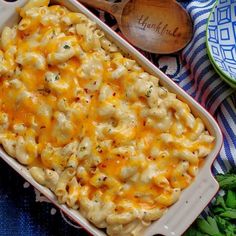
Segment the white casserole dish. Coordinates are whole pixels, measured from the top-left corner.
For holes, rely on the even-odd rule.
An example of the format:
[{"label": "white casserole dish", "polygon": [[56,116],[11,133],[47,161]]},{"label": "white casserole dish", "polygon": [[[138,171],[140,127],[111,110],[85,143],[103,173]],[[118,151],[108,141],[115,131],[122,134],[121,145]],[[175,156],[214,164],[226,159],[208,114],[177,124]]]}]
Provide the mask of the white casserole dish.
[{"label": "white casserole dish", "polygon": [[[216,122],[210,114],[179,87],[169,78],[157,68],[134,48],[102,22],[82,5],[75,0],[62,1],[58,0],[51,3],[61,3],[62,4],[71,10],[83,13],[105,31],[108,37],[122,49],[126,53],[136,60],[144,69],[155,76],[159,77],[161,84],[168,88],[172,92],[176,93],[180,99],[187,103],[191,108],[193,113],[202,119],[210,133],[216,138],[214,148],[210,154],[206,159],[204,164],[194,182],[185,190],[182,193],[179,201],[169,208],[168,212],[159,220],[151,224],[141,235],[146,236],[160,234],[168,236],[179,236],[183,233],[215,195],[219,187],[211,172],[211,166],[218,153],[220,150],[222,143],[222,134]],[[70,209],[64,205],[59,205],[55,196],[51,191],[35,182],[29,173],[27,169],[12,158],[8,156],[0,146],[0,157],[6,162],[53,203],[68,215],[72,219],[83,227],[93,235],[100,236],[105,234],[104,232],[98,229],[91,224],[77,211]],[[24,5],[28,0],[20,0],[9,3],[0,0],[0,33],[4,26],[11,26],[18,21],[16,8]]]}]

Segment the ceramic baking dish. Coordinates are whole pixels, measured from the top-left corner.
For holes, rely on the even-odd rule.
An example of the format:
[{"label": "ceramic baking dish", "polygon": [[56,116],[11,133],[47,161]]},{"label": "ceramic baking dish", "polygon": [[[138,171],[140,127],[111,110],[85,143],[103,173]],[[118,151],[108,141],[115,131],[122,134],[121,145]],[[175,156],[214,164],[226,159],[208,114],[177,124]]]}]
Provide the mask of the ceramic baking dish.
[{"label": "ceramic baking dish", "polygon": [[[126,53],[136,60],[144,69],[155,76],[159,77],[161,84],[168,88],[172,92],[176,93],[180,99],[187,103],[191,108],[193,113],[201,118],[204,122],[207,128],[212,135],[216,137],[214,149],[211,152],[206,159],[204,164],[194,182],[185,190],[182,193],[179,201],[169,208],[168,212],[159,220],[154,222],[140,234],[143,236],[149,236],[159,234],[170,236],[180,236],[190,225],[215,195],[219,187],[211,172],[211,166],[218,153],[220,150],[222,143],[222,134],[216,122],[209,113],[180,88],[176,84],[149,61],[128,43],[113,31],[76,0],[68,0],[66,1],[52,1],[52,3],[58,3],[62,4],[71,10],[83,13],[89,18],[97,23],[97,25],[105,31],[108,37]],[[77,223],[84,227],[87,231],[93,235],[100,236],[105,235],[104,231],[98,229],[91,224],[77,211],[69,209],[67,206],[58,204],[57,199],[51,191],[35,182],[26,168],[7,155],[0,146],[0,157],[6,162],[30,183],[71,218]],[[13,2],[5,2],[4,0],[0,0],[0,32],[4,26],[12,26],[17,22],[18,16],[16,8],[24,5],[28,0],[20,0]]]}]

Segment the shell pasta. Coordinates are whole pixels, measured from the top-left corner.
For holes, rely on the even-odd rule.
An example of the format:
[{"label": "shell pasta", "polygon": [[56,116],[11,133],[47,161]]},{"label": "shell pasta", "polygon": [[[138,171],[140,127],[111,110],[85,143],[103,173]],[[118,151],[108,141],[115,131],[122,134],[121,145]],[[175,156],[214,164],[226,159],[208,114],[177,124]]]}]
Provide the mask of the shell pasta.
[{"label": "shell pasta", "polygon": [[48,5],[49,1],[33,0],[19,10],[21,18],[19,24],[11,28],[4,27],[0,40],[0,143],[8,154],[27,167],[35,181],[51,190],[57,197],[59,202],[79,211],[92,223],[99,228],[105,228],[108,235],[136,235],[153,221],[158,219],[178,200],[182,190],[188,187],[194,179],[204,159],[214,147],[214,139],[205,128],[203,120],[193,115],[188,105],[180,100],[160,84],[158,79],[145,71],[131,58],[126,57],[117,46],[108,40],[104,32],[83,14],[71,12],[61,5]]}]

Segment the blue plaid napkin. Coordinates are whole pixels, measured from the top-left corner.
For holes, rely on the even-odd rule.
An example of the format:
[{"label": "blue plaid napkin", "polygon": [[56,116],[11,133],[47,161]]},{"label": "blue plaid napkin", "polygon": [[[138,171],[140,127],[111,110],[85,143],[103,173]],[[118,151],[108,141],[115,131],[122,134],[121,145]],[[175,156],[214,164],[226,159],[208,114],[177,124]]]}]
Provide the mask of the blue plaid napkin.
[{"label": "blue plaid napkin", "polygon": [[[188,10],[194,22],[194,37],[190,44],[180,53],[164,56],[143,52],[145,56],[153,62],[188,93],[209,111],[217,120],[222,130],[224,137],[224,144],[220,153],[212,168],[214,173],[227,171],[232,166],[236,166],[236,93],[225,83],[218,76],[213,69],[207,55],[205,42],[206,36],[206,25],[209,14],[215,3],[215,0],[190,0],[188,1],[180,1]],[[71,236],[76,235],[88,235],[85,231],[72,223],[58,210],[52,205],[48,203],[41,203],[36,201],[44,201],[45,199],[35,193],[34,189],[27,184],[24,180],[0,159],[0,236],[54,236],[67,235]],[[120,33],[117,25],[115,21],[110,15],[103,12],[92,10],[97,15],[117,32]]]}]

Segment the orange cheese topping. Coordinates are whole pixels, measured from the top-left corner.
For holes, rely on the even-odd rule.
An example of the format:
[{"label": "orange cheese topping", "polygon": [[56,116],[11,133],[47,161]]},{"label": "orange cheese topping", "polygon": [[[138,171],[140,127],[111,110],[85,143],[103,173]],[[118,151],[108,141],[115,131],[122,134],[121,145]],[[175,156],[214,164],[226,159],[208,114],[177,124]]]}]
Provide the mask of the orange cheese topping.
[{"label": "orange cheese topping", "polygon": [[[108,195],[117,205],[125,199],[139,208],[150,209],[157,207],[164,208],[172,204],[175,200],[164,200],[173,198],[173,189],[184,189],[192,182],[196,173],[194,172],[215,144],[202,136],[211,137],[204,128],[199,128],[203,123],[192,115],[187,105],[183,103],[158,84],[158,79],[144,72],[136,63],[131,66],[126,65],[130,60],[118,52],[114,53],[107,51],[103,48],[85,51],[80,55],[77,50],[82,50],[85,37],[75,33],[60,20],[56,23],[40,23],[42,19],[36,18],[26,31],[17,30],[15,46],[17,51],[14,57],[18,58],[15,70],[11,75],[0,74],[0,113],[7,113],[9,125],[7,130],[18,136],[25,136],[28,129],[33,129],[35,133],[34,141],[38,151],[37,157],[28,165],[37,166],[62,171],[68,166],[68,161],[72,153],[83,152],[87,147],[80,145],[77,151],[66,152],[62,153],[54,150],[61,150],[73,142],[82,143],[85,137],[89,138],[91,147],[89,152],[81,159],[78,153],[78,167],[85,167],[86,175],[78,174],[77,181],[82,186],[87,185],[90,190],[90,200],[101,190],[105,199]],[[61,56],[67,55],[68,51],[71,55],[63,62],[49,64],[49,56],[53,54]],[[90,180],[98,172],[105,176],[104,183],[97,186],[92,185]],[[26,153],[34,153],[34,144],[26,143]],[[26,130],[20,133],[13,127],[22,123]],[[56,11],[61,9],[49,7],[49,11]],[[46,152],[48,144],[53,150]],[[25,63],[30,56],[35,59]],[[119,76],[117,70],[124,70]],[[75,188],[70,188],[70,192],[74,192]],[[40,62],[43,66],[39,70]],[[38,56],[33,57],[32,53]]]}]

